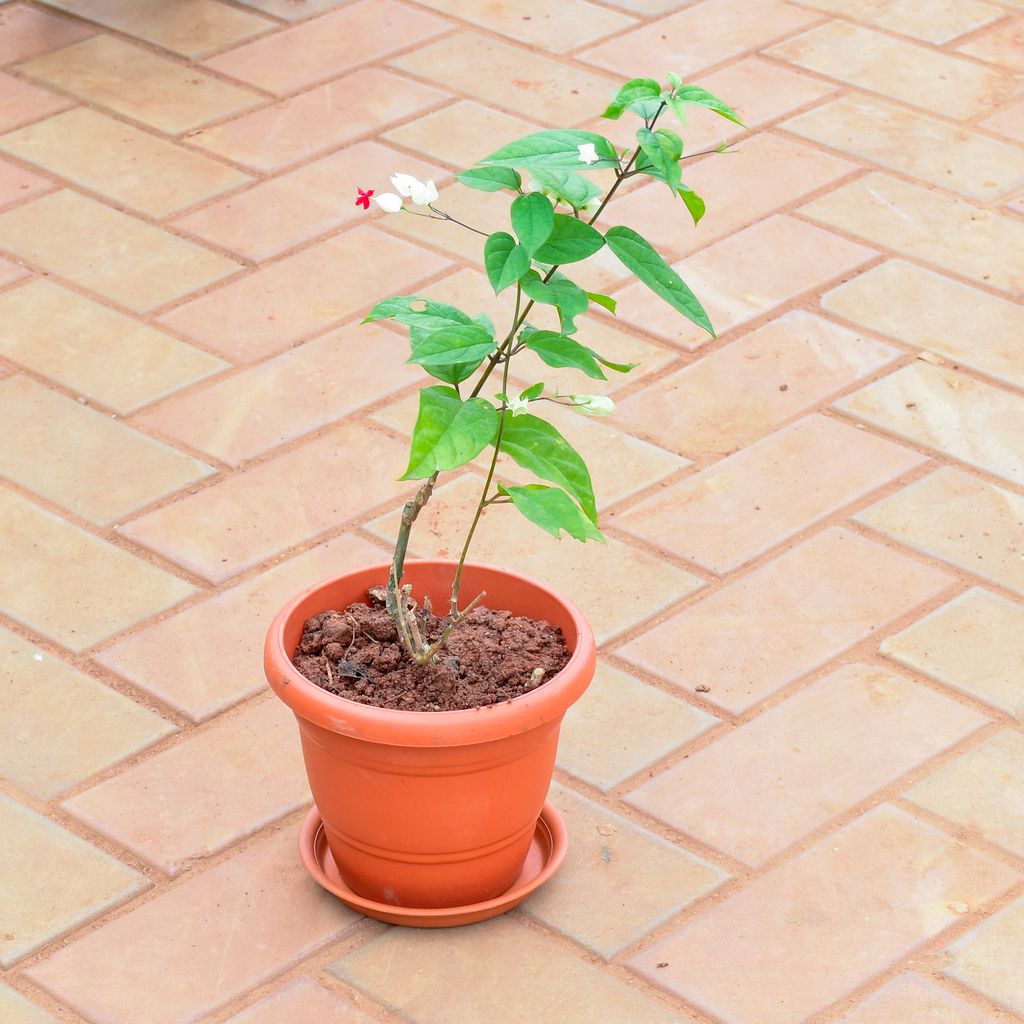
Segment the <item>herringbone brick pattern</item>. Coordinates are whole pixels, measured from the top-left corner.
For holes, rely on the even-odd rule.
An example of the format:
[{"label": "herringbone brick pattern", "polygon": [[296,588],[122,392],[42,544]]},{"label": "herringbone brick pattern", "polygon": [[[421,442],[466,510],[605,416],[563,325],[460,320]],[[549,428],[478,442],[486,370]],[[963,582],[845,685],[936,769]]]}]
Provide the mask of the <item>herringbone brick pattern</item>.
[{"label": "herringbone brick pattern", "polygon": [[[6,1024],[388,1024],[991,1024],[1024,1021],[1024,106],[1024,3],[1013,0],[34,0],[0,5],[0,1019]],[[567,722],[553,797],[573,829],[564,871],[517,912],[473,929],[424,934],[363,920],[317,889],[298,863],[294,836],[309,799],[290,716],[263,691],[259,646],[271,612],[310,580],[388,555],[416,379],[391,328],[356,326],[375,299],[405,290],[502,312],[482,283],[477,242],[454,227],[356,210],[354,187],[385,187],[393,170],[435,177],[451,210],[487,228],[495,199],[449,186],[455,171],[533,126],[587,124],[618,80],[673,69],[737,105],[751,134],[695,111],[686,138],[693,150],[736,139],[737,153],[696,159],[688,178],[709,203],[700,227],[667,215],[656,185],[633,188],[608,214],[652,235],[707,304],[720,335],[711,343],[598,260],[591,285],[620,299],[620,318],[588,324],[599,349],[643,365],[607,387],[621,407],[613,420],[560,423],[593,463],[609,545],[559,544],[497,509],[474,554],[547,578],[580,600],[602,642],[598,679]],[[470,466],[441,487],[412,542],[418,554],[451,553],[479,484]]]}]

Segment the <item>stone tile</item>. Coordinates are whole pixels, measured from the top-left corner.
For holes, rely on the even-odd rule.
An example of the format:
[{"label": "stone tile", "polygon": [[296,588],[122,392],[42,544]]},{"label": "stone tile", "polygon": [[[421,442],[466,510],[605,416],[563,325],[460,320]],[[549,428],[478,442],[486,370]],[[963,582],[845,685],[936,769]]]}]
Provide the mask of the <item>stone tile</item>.
[{"label": "stone tile", "polygon": [[704,699],[739,714],[801,677],[821,667],[886,624],[939,594],[952,583],[951,577],[838,527],[830,527],[729,585],[695,603],[620,648],[616,655],[692,693],[700,685],[709,687]]},{"label": "stone tile", "polygon": [[1010,292],[1024,291],[1024,223],[932,190],[925,189],[879,173],[874,173],[844,185],[801,208],[802,214],[873,242],[880,243],[899,253]]},{"label": "stone tile", "polygon": [[120,114],[169,134],[176,134],[240,112],[266,101],[257,93],[207,74],[195,67],[188,67],[119,38],[107,35],[98,35],[55,52],[37,57],[19,66],[18,72],[72,94],[88,102]]},{"label": "stone tile", "polygon": [[157,219],[162,218],[249,182],[252,178],[235,169],[82,106],[1,136],[0,150],[38,166],[81,187]]},{"label": "stone tile", "polygon": [[[70,943],[28,972],[32,979],[86,1017],[109,1024],[187,1024],[212,1011],[284,971],[328,943],[345,935],[360,918],[312,882],[295,851],[293,827],[263,837],[235,856],[163,893],[139,908]],[[120,965],[116,972],[108,970],[112,961]]]},{"label": "stone tile", "polygon": [[1019,952],[1024,936],[1024,897],[1018,899],[952,944],[946,952],[952,963],[943,972],[987,996],[998,1004],[1019,1014],[1024,1012],[1024,975],[1021,971]]},{"label": "stone tile", "polygon": [[65,109],[71,105],[71,100],[30,84],[0,71],[0,131],[6,131]]},{"label": "stone tile", "polygon": [[923,456],[830,418],[815,415],[798,421],[657,493],[614,518],[615,526],[720,575],[734,570],[925,461]]},{"label": "stone tile", "polygon": [[728,1024],[757,1020],[759,1024],[796,1024],[842,997],[909,954],[958,919],[962,903],[970,909],[993,899],[1020,879],[1010,868],[962,845],[885,804],[758,879],[633,958],[631,964],[645,976]]},{"label": "stone tile", "polygon": [[[595,542],[581,544],[567,537],[561,542],[508,509],[496,508],[493,521],[485,516],[470,553],[470,561],[501,564],[543,580],[571,597],[587,616],[600,644],[700,588],[704,584],[696,577],[610,537],[606,546]],[[429,505],[421,512],[410,542],[410,552],[418,556],[458,558],[484,480],[470,473],[437,489]],[[366,529],[389,545],[393,543],[397,528],[398,513],[390,513],[366,524]],[[510,552],[516,553],[510,564]]]},{"label": "stone tile", "polygon": [[[260,359],[358,312],[388,294],[409,292],[417,281],[446,269],[446,261],[432,253],[366,226],[337,235],[261,268],[240,279],[175,308],[161,318],[161,322],[233,361],[245,362]],[[0,243],[3,235],[3,215],[0,215]]]},{"label": "stone tile", "polygon": [[569,64],[556,61],[533,50],[522,49],[470,31],[463,31],[421,47],[389,62],[394,66],[424,79],[547,124],[573,124],[598,114],[610,91],[619,84],[616,79]]},{"label": "stone tile", "polygon": [[1024,734],[1006,729],[928,776],[905,793],[906,799],[977,834],[1019,856],[1024,855]]},{"label": "stone tile", "polygon": [[6,206],[22,202],[55,188],[51,182],[11,162],[0,160],[0,206]]},{"label": "stone tile", "polygon": [[0,214],[0,245],[17,255],[136,312],[145,312],[220,280],[242,268],[237,263],[70,190],[61,190]]},{"label": "stone tile", "polygon": [[557,766],[602,790],[607,791],[718,724],[718,719],[704,711],[688,705],[612,666],[600,661],[593,682],[562,723]]},{"label": "stone tile", "polygon": [[932,351],[1008,384],[1024,387],[1024,362],[1019,343],[1020,306],[901,260],[889,260],[826,293],[820,302],[825,310],[917,349]]},{"label": "stone tile", "polygon": [[385,58],[391,53],[418,45],[450,29],[451,23],[425,11],[388,0],[357,0],[342,9],[278,32],[219,55],[206,62],[207,66],[226,75],[280,96],[334,78],[355,66]]},{"label": "stone tile", "polygon": [[748,722],[640,786],[630,794],[628,802],[679,830],[754,867],[759,865],[972,733],[987,722],[983,716],[891,671],[864,665],[846,665]]},{"label": "stone tile", "polygon": [[236,714],[219,718],[210,728],[152,756],[64,802],[63,807],[92,828],[107,835],[172,876],[293,811],[310,800],[293,714],[270,696],[258,704],[249,704]]},{"label": "stone tile", "polygon": [[729,878],[726,872],[556,783],[548,797],[562,813],[573,840],[559,874],[522,904],[528,914],[609,959],[674,914],[709,893]]},{"label": "stone tile", "polygon": [[0,258],[0,287],[4,287],[28,276],[30,272],[22,266],[10,260]]},{"label": "stone tile", "polygon": [[[683,1024],[684,1019],[664,1003],[655,1000],[569,952],[565,947],[517,923],[513,918],[501,917],[466,928],[444,930],[391,928],[332,965],[330,971],[413,1024],[449,1024],[452,1020],[452,992],[473,992],[472,1017],[465,1020],[496,1021],[506,1018],[510,1008],[509,993],[515,992],[515,1012],[523,1021],[544,1020],[556,1000],[561,1024],[638,1024]],[[495,962],[504,964],[501,973],[492,970]]]},{"label": "stone tile", "polygon": [[899,39],[845,21],[833,20],[766,50],[769,55],[860,88],[958,120],[969,119],[1011,98],[1017,89],[1013,76],[916,43]]},{"label": "stone tile", "polygon": [[621,402],[619,424],[665,447],[699,457],[726,455],[773,430],[859,380],[874,373],[897,358],[898,350],[799,309],[777,318],[732,343],[664,377]]},{"label": "stone tile", "polygon": [[[216,583],[298,544],[333,529],[390,500],[397,504],[410,487],[395,482],[408,460],[403,446],[381,432],[359,424],[343,423],[314,441],[248,469],[120,527],[118,531]],[[322,487],[324,480],[337,481],[337,486]],[[347,486],[349,479],[360,481],[358,487]]]},{"label": "stone tile", "polygon": [[122,903],[148,886],[145,877],[27,808],[0,793],[0,829],[5,839],[4,857],[0,861],[0,913],[5,927],[0,939],[0,967],[9,968],[27,955],[71,929]]},{"label": "stone tile", "polygon": [[819,20],[818,14],[772,0],[760,0],[756,6],[737,0],[705,0],[652,23],[623,34],[584,52],[581,56],[583,60],[633,78],[640,67],[672,68],[685,78],[700,70],[762,47],[774,40],[788,35]]},{"label": "stone tile", "polygon": [[1024,695],[1019,682],[1024,676],[1024,607],[979,588],[973,588],[881,644],[880,651],[894,660],[1024,721]]},{"label": "stone tile", "polygon": [[833,14],[859,21],[897,33],[940,45],[981,27],[1004,16],[1004,10],[984,0],[803,0],[805,5]]},{"label": "stone tile", "polygon": [[40,277],[19,288],[0,293],[0,355],[55,381],[122,414],[149,403],[227,367],[223,361],[159,331]]},{"label": "stone tile", "polygon": [[353,202],[359,187],[373,186],[382,191],[391,188],[389,177],[398,170],[413,174],[423,180],[444,178],[448,173],[435,165],[429,165],[376,142],[366,141],[347,148],[203,207],[178,219],[175,227],[258,262],[367,214]]},{"label": "stone tile", "polygon": [[189,58],[196,59],[217,50],[239,43],[274,27],[273,22],[215,0],[189,0],[169,6],[164,0],[133,0],[129,5],[120,0],[48,0],[49,4],[85,19],[153,44]]},{"label": "stone tile", "polygon": [[920,361],[902,368],[835,403],[837,409],[923,447],[945,454],[1014,482],[1024,483],[1024,453],[1019,441],[1024,434],[1024,399],[1008,391],[985,384],[945,366],[937,366]]},{"label": "stone tile", "polygon": [[936,983],[915,974],[904,974],[898,976],[867,997],[852,1010],[838,1019],[836,1024],[883,1024],[897,1021],[901,1024],[935,1024],[940,1021],[944,1024],[998,1024],[994,1019]]},{"label": "stone tile", "polygon": [[135,420],[135,425],[181,441],[234,466],[269,449],[296,438],[424,378],[422,368],[404,364],[409,344],[394,331],[375,326],[353,324],[339,329],[206,387],[176,396],[148,410]]},{"label": "stone tile", "polygon": [[[24,376],[18,375],[0,381],[0,434],[8,439],[0,453],[0,475],[97,524],[105,525],[214,473],[212,468],[67,397],[50,390]],[[43,462],[40,452],[49,453]]]},{"label": "stone tile", "polygon": [[373,1024],[373,1019],[361,1010],[357,1009],[306,977],[300,977],[259,1000],[239,1013],[228,1018],[225,1024],[280,1024],[285,1021],[295,1022],[314,1021],[318,1024]]},{"label": "stone tile", "polygon": [[0,64],[5,65],[69,45],[92,34],[88,27],[79,22],[19,4],[0,12]]},{"label": "stone tile", "polygon": [[981,122],[978,126],[1014,139],[1020,142],[1024,142],[1024,99],[1005,107],[999,112]]},{"label": "stone tile", "polygon": [[0,580],[0,612],[77,653],[83,649],[185,599],[195,591],[191,585],[94,536],[6,490],[0,488],[0,562],[5,568]]},{"label": "stone tile", "polygon": [[1021,540],[1024,523],[1024,498],[952,467],[943,467],[935,472],[871,506],[854,517],[859,521],[914,549],[942,560],[973,574],[1024,593],[1024,547]]},{"label": "stone tile", "polygon": [[49,799],[97,772],[141,750],[175,729],[170,723],[92,678],[0,627],[0,701],[4,714],[0,719],[0,774],[40,799]]},{"label": "stone tile", "polygon": [[856,157],[982,201],[992,200],[1024,183],[1024,153],[1018,148],[905,108],[861,95],[850,94],[816,108],[782,124],[785,129]]},{"label": "stone tile", "polygon": [[[729,236],[686,259],[674,267],[701,301],[719,335],[837,277],[848,274],[877,255],[872,250],[789,216],[777,215]],[[616,292],[619,318],[691,352],[710,341],[710,336],[667,304],[655,299],[645,285],[635,282]],[[773,259],[765,260],[766,252],[773,253]]]},{"label": "stone tile", "polygon": [[7,1024],[56,1024],[55,1018],[40,1009],[9,987],[0,983],[0,1013]]},{"label": "stone tile", "polygon": [[987,62],[1020,71],[1024,71],[1024,17],[1004,19],[998,25],[972,37],[969,41],[957,47],[957,51]]},{"label": "stone tile", "polygon": [[263,637],[278,609],[303,589],[326,576],[389,560],[389,552],[350,534],[343,534],[236,586],[127,636],[93,657],[95,661],[180,711],[194,721],[201,721],[266,688],[263,672]]},{"label": "stone tile", "polygon": [[359,71],[299,95],[215,126],[199,130],[189,136],[189,141],[227,159],[267,172],[276,171],[338,147],[368,133],[376,136],[387,125],[424,112],[436,106],[446,98],[444,93],[377,68]]}]

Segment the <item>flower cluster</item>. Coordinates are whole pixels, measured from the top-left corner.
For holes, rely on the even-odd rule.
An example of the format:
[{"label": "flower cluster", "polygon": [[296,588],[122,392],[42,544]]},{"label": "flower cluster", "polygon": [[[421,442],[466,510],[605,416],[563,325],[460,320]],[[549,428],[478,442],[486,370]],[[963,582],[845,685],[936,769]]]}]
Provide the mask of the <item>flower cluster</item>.
[{"label": "flower cluster", "polygon": [[358,197],[354,203],[368,211],[371,200],[388,213],[399,212],[403,207],[405,198],[410,198],[415,205],[429,207],[438,197],[438,191],[433,181],[422,182],[410,174],[396,173],[390,179],[397,193],[388,192],[377,194],[372,190],[357,189]]}]

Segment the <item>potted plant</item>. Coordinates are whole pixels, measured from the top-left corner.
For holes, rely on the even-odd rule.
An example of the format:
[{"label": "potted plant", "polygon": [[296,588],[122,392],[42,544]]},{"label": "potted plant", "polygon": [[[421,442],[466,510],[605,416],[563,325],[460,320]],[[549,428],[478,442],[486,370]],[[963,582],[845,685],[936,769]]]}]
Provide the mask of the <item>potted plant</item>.
[{"label": "potted plant", "polygon": [[[658,297],[713,335],[713,327],[697,298],[648,241],[625,225],[601,230],[594,225],[625,181],[643,176],[661,180],[698,223],[705,204],[682,180],[683,141],[660,123],[668,112],[684,123],[687,106],[701,105],[739,124],[735,111],[711,94],[670,74],[667,84],[639,77],[621,87],[603,117],[639,116],[635,148],[621,152],[601,134],[578,130],[542,130],[501,148],[456,178],[470,189],[511,193],[511,232],[482,233],[485,272],[496,294],[515,294],[511,321],[498,332],[486,315],[472,316],[450,305],[416,296],[393,297],[375,305],[365,321],[390,319],[408,327],[412,361],[435,379],[421,390],[405,479],[421,483],[404,507],[392,561],[319,582],[289,602],[273,621],[264,647],[268,683],[296,715],[314,803],[302,835],[303,857],[321,882],[367,914],[402,923],[438,926],[489,917],[514,905],[558,867],[566,841],[558,813],[546,803],[562,716],[589,684],[595,667],[595,642],[586,621],[569,599],[508,569],[467,561],[474,533],[490,510],[504,505],[557,537],[564,531],[579,541],[602,540],[590,475],[582,458],[540,413],[548,402],[598,416],[614,410],[608,397],[552,392],[540,381],[513,395],[509,367],[518,353],[528,349],[550,367],[573,367],[592,379],[633,369],[592,350],[577,335],[577,321],[593,303],[615,314],[615,300],[577,285],[563,270],[606,248]],[[405,561],[411,532],[441,473],[458,469],[488,452],[486,478],[458,561]],[[357,204],[438,219],[476,231],[438,206],[435,186],[397,173],[394,194],[359,189]],[[544,482],[507,487],[495,481],[499,456],[507,456]],[[603,172],[604,188],[587,172]]]}]

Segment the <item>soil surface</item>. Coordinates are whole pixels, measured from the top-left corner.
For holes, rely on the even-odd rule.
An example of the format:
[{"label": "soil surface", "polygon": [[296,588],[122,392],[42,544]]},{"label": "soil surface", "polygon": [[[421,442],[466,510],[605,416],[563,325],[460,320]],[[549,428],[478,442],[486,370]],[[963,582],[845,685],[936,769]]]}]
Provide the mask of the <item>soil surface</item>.
[{"label": "soil surface", "polygon": [[[418,665],[403,651],[396,628],[384,606],[382,588],[374,588],[368,595],[368,603],[355,603],[342,610],[329,610],[307,620],[292,663],[310,681],[332,693],[360,703],[383,708],[429,712],[470,709],[510,700],[535,689],[550,679],[569,661],[570,654],[560,629],[546,622],[479,605],[453,632],[434,664]],[[420,609],[416,611],[423,640],[429,644],[439,637],[450,620]],[[535,668],[543,668],[543,677],[533,680]]]}]

